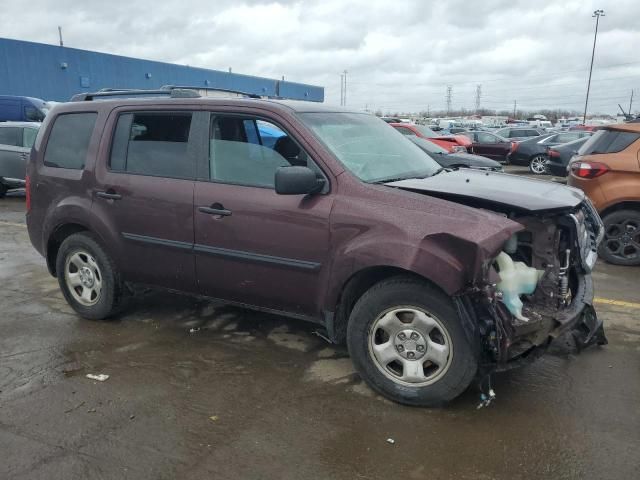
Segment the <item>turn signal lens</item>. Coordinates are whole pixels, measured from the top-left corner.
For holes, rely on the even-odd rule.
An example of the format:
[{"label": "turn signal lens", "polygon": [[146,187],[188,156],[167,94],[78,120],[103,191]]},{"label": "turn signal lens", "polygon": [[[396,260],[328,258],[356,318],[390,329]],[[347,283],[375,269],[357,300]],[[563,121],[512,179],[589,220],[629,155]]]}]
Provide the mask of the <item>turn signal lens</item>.
[{"label": "turn signal lens", "polygon": [[602,163],[598,162],[590,162],[578,161],[571,164],[571,171],[573,175],[580,178],[591,179],[598,177],[606,173],[610,170],[608,166]]},{"label": "turn signal lens", "polygon": [[560,153],[557,151],[553,149],[549,149],[547,153],[550,158],[558,158],[560,157]]}]

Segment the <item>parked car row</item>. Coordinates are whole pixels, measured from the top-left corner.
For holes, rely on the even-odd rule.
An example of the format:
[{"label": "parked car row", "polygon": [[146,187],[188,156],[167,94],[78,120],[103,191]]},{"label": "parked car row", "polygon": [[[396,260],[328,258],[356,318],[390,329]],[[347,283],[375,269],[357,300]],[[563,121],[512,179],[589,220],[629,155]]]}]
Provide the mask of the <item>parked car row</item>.
[{"label": "parked car row", "polygon": [[509,156],[509,163],[516,165],[521,165],[528,166],[531,173],[538,174],[543,174],[547,173],[547,164],[549,157],[547,150],[550,147],[562,144],[582,138],[590,136],[592,132],[584,131],[570,131],[572,132],[549,133],[520,141],[514,143],[514,147]]}]

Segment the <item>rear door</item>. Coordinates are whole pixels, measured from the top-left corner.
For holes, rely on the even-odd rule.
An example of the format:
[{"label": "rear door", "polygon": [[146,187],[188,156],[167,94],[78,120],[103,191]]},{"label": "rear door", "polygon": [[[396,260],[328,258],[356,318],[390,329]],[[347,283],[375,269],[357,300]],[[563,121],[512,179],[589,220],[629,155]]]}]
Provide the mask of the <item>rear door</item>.
[{"label": "rear door", "polygon": [[[199,291],[203,294],[245,304],[307,316],[317,316],[319,293],[328,268],[329,234],[329,216],[333,198],[330,192],[312,195],[278,195],[274,188],[275,171],[281,166],[308,166],[324,176],[300,140],[292,135],[292,129],[282,119],[211,112],[208,118],[209,126],[206,143],[201,156],[200,179],[196,182],[194,211],[196,267]],[[270,148],[262,132],[279,130],[283,133]]]},{"label": "rear door", "polygon": [[496,136],[490,133],[484,132],[474,132],[474,143],[472,146],[472,153],[496,160],[504,160],[508,149],[502,141]]},{"label": "rear door", "polygon": [[101,219],[116,237],[113,246],[125,277],[132,281],[147,283],[191,292],[195,287],[195,271],[193,255],[193,196],[195,169],[194,112],[186,110],[139,110],[121,109],[112,113],[107,131],[114,131],[101,150],[100,160],[96,165],[93,209],[94,217]]},{"label": "rear door", "polygon": [[24,180],[26,171],[26,163],[30,147],[26,149],[23,145],[24,128],[16,126],[14,127],[0,126],[0,178]]}]

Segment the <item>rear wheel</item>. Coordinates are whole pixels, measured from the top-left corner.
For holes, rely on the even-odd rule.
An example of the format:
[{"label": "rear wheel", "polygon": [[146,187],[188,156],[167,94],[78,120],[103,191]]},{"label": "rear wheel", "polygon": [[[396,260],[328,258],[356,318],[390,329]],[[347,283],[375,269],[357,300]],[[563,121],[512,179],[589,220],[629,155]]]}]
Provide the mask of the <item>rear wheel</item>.
[{"label": "rear wheel", "polygon": [[600,255],[608,262],[613,264],[629,266],[636,265],[640,265],[640,211],[632,210],[619,210],[606,215],[603,219],[605,230],[604,238],[599,250]]},{"label": "rear wheel", "polygon": [[531,173],[538,175],[547,174],[547,167],[546,165],[548,161],[548,157],[542,154],[538,154],[531,158],[529,165],[529,169]]},{"label": "rear wheel", "polygon": [[124,296],[123,284],[118,271],[110,257],[93,237],[86,233],[78,233],[70,236],[63,241],[59,249],[56,261],[56,271],[60,287],[68,303],[80,316],[90,319],[103,319],[113,315],[120,310]]},{"label": "rear wheel", "polygon": [[348,348],[356,369],[371,388],[390,399],[403,404],[421,406],[437,406],[451,400],[463,392],[471,382],[477,372],[477,361],[450,298],[423,282],[411,278],[397,277],[377,283],[358,300],[349,319],[347,335]]}]

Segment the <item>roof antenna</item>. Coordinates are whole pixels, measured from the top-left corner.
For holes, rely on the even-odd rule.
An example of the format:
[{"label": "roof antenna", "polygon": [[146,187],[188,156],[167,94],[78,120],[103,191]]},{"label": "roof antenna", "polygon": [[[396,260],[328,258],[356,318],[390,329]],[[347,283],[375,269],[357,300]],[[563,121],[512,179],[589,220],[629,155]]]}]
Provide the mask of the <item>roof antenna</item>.
[{"label": "roof antenna", "polygon": [[62,33],[62,27],[60,26],[58,26],[59,40],[59,44],[62,48],[64,46],[63,42]]}]

